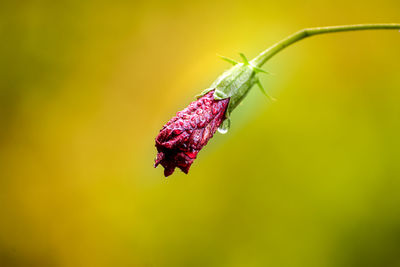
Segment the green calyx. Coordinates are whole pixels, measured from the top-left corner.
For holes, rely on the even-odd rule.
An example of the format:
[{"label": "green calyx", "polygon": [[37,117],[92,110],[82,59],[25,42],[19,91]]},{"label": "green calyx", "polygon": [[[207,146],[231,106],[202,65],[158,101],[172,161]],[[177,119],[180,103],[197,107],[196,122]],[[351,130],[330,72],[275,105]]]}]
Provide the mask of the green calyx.
[{"label": "green calyx", "polygon": [[271,99],[262,86],[257,76],[258,73],[269,73],[267,72],[248,61],[244,54],[240,53],[243,63],[241,63],[229,58],[221,56],[222,59],[233,65],[234,66],[226,71],[214,81],[210,87],[197,96],[200,97],[206,94],[210,91],[215,90],[214,95],[214,99],[219,100],[230,98],[230,100],[226,112],[226,118],[219,128],[219,132],[225,133],[229,130],[230,124],[230,114],[238,105],[242,101],[249,91],[255,84],[259,85],[262,92]]},{"label": "green calyx", "polygon": [[230,115],[233,110],[241,102],[253,85],[257,84],[262,92],[271,100],[275,100],[267,94],[257,76],[258,73],[268,73],[260,68],[260,67],[272,57],[285,48],[296,42],[308,37],[321,34],[351,31],[370,30],[396,30],[400,29],[400,24],[392,23],[387,23],[385,24],[367,24],[349,25],[325,27],[309,28],[304,29],[293,34],[278,42],[261,53],[255,58],[249,62],[245,56],[241,53],[240,55],[244,63],[241,63],[229,58],[221,56],[222,59],[233,65],[230,69],[226,71],[207,89],[202,92],[198,97],[201,97],[210,91],[215,90],[214,97],[216,100],[220,100],[230,98],[226,114],[226,118],[223,122],[218,130],[222,133],[226,133],[230,126]]}]

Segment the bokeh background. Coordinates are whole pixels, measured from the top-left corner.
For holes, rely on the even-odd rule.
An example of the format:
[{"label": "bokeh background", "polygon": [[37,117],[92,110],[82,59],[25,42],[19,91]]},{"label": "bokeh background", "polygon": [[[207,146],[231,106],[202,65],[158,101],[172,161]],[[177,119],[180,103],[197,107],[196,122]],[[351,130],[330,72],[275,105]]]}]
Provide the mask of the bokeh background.
[{"label": "bokeh background", "polygon": [[278,101],[272,104],[257,90],[253,90],[233,115],[231,131],[225,135],[217,134],[200,154],[187,176],[179,172],[165,180],[162,168],[152,168],[155,155],[154,139],[162,125],[212,82],[228,65],[216,57],[216,53],[236,58],[241,51],[250,58],[285,36],[305,27],[358,23],[400,22],[400,2],[396,0],[366,1],[331,0],[325,1],[198,0],[94,1],[45,1],[5,0],[0,6],[0,266],[242,266],[310,267],[315,266],[400,266],[400,33],[396,31],[375,31],[324,35],[305,40],[283,51],[268,62],[264,68],[275,74],[263,77],[263,84]]}]

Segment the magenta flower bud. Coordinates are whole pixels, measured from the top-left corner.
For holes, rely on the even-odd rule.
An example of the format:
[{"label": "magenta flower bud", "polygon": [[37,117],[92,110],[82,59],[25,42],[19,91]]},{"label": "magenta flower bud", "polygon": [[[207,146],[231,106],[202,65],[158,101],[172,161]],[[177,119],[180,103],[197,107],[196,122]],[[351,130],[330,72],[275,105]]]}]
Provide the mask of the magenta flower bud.
[{"label": "magenta flower bud", "polygon": [[187,174],[191,165],[196,158],[198,153],[207,143],[212,137],[225,118],[225,113],[229,102],[229,98],[221,100],[214,100],[214,91],[211,91],[190,104],[187,108],[179,112],[161,129],[159,134],[156,138],[156,146],[158,153],[155,162],[155,168],[160,164],[164,167],[164,173],[165,177],[171,175],[177,167]]},{"label": "magenta flower bud", "polygon": [[275,100],[267,94],[257,75],[263,73],[269,73],[261,68],[270,58],[286,47],[302,39],[319,34],[348,31],[376,29],[400,29],[400,24],[361,24],[359,25],[350,25],[312,28],[304,29],[290,36],[275,44],[250,61],[241,52],[242,64],[228,57],[221,57],[233,66],[217,78],[211,85],[211,86],[203,91],[197,101],[192,102],[187,108],[181,111],[162,128],[156,139],[156,147],[158,151],[157,157],[155,161],[155,168],[160,164],[164,167],[164,174],[166,177],[172,174],[176,167],[180,168],[183,172],[188,173],[190,166],[196,158],[199,151],[206,145],[208,141],[214,134],[218,128],[221,133],[226,133],[230,126],[230,114],[246,96],[251,88],[257,84],[263,94],[267,96],[270,100]]}]

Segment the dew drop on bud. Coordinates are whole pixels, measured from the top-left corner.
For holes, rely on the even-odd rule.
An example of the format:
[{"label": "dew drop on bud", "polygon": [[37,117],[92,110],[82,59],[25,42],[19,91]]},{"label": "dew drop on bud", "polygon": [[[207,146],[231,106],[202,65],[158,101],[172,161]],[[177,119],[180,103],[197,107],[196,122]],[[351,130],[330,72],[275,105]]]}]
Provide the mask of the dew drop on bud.
[{"label": "dew drop on bud", "polygon": [[222,134],[226,134],[228,131],[228,129],[226,128],[219,127],[218,130],[218,132]]},{"label": "dew drop on bud", "polygon": [[230,127],[230,119],[225,119],[221,125],[219,126],[218,131],[218,132],[222,134],[226,134],[228,131]]}]

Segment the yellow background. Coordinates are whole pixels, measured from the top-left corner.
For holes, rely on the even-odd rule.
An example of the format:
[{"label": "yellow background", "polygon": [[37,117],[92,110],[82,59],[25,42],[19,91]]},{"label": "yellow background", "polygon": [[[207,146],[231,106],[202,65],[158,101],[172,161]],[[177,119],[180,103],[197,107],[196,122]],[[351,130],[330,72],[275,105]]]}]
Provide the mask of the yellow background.
[{"label": "yellow background", "polygon": [[333,0],[329,1],[264,1],[260,0],[226,1],[202,0],[148,1],[31,1],[16,0],[1,2],[0,18],[0,266],[152,266],[277,266],[281,267],[344,266],[400,266],[400,33],[396,31],[374,31],[336,34],[313,37],[283,51],[268,62],[264,68],[275,74],[262,77],[263,86],[279,100],[272,104],[255,88],[233,114],[231,131],[225,135],[217,134],[200,154],[187,176],[178,171],[168,179],[164,179],[162,168],[152,168],[155,155],[154,139],[162,125],[212,82],[228,65],[216,57],[216,53],[236,58],[241,51],[250,58],[287,35],[305,27],[378,22],[400,22],[400,2],[396,0],[366,1]]}]

